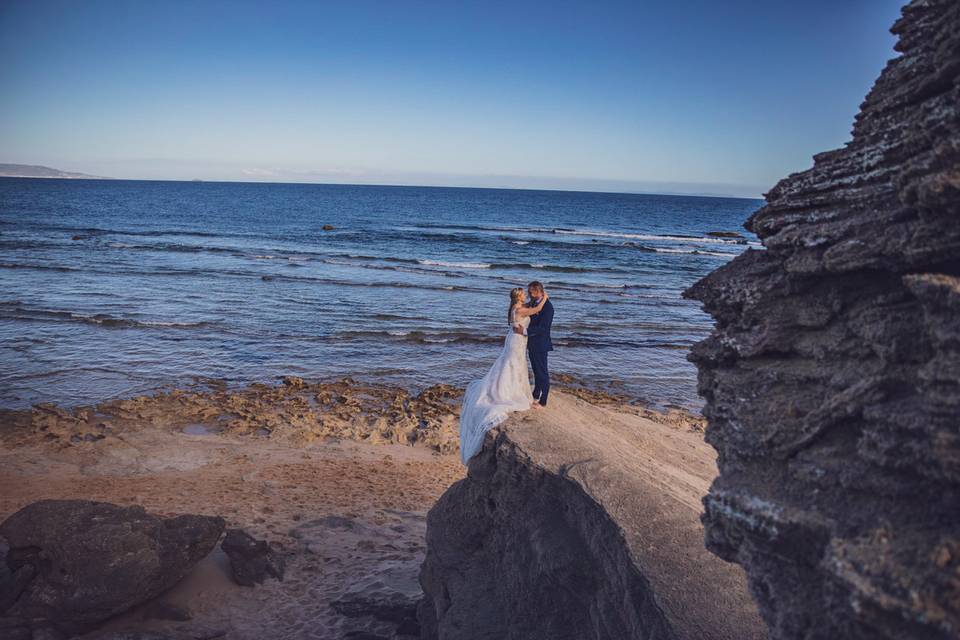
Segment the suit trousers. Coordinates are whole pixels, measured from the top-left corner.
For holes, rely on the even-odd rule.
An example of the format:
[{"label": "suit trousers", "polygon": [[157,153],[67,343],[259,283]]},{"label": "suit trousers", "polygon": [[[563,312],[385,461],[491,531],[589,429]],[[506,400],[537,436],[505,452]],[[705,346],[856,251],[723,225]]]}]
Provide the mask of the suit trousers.
[{"label": "suit trousers", "polygon": [[548,351],[528,349],[528,353],[534,375],[533,398],[539,401],[542,406],[546,406],[550,388],[550,381],[548,367]]}]

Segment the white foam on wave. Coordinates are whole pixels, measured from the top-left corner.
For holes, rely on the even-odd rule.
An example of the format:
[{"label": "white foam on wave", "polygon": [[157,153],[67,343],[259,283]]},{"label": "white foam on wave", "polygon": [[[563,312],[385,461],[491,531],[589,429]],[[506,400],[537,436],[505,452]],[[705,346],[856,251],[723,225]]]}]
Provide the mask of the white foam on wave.
[{"label": "white foam on wave", "polygon": [[573,235],[593,237],[615,238],[654,241],[686,242],[695,243],[734,244],[728,240],[717,238],[647,234],[577,230],[557,229],[552,232],[563,235]]},{"label": "white foam on wave", "polygon": [[486,263],[463,263],[440,261],[422,259],[417,261],[419,264],[427,266],[435,266],[453,268],[478,269],[487,269],[491,268],[491,265]]}]

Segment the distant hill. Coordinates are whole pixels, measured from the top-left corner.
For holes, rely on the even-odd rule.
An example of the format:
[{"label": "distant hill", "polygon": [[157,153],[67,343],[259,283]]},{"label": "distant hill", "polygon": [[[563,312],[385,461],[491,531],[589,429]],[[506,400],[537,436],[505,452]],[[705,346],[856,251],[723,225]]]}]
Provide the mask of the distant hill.
[{"label": "distant hill", "polygon": [[82,179],[106,179],[101,176],[97,176],[74,172],[67,172],[44,166],[16,164],[6,164],[0,163],[0,177],[20,177],[43,178]]}]

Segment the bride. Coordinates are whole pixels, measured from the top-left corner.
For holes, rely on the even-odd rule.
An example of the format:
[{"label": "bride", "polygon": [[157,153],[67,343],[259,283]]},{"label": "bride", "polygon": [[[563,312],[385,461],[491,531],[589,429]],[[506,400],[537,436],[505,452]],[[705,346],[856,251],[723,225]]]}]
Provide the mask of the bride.
[{"label": "bride", "polygon": [[530,317],[540,312],[548,298],[545,292],[537,306],[525,306],[524,288],[517,287],[511,290],[507,317],[510,327],[501,353],[483,378],[470,383],[465,391],[460,417],[461,458],[464,464],[480,449],[486,432],[504,421],[510,412],[530,409],[532,397],[525,354],[527,337],[514,331],[514,327],[525,331],[530,322]]}]

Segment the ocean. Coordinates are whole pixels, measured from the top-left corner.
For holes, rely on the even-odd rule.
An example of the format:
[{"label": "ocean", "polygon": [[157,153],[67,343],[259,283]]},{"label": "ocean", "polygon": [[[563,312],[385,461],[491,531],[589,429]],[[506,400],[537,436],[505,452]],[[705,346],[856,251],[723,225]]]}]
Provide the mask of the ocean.
[{"label": "ocean", "polygon": [[[710,320],[697,304],[680,298],[683,289],[751,246],[760,246],[740,225],[763,201],[748,199],[524,190],[291,184],[19,179],[0,179],[0,406],[15,409],[46,401],[72,406],[220,380],[232,385],[273,381],[286,374],[327,380],[344,376],[418,389],[440,382],[462,385],[482,374],[495,358],[505,335],[509,289],[540,279],[551,295],[556,311],[551,372],[569,374],[589,385],[623,393],[654,406],[699,409],[695,368],[685,359],[690,346],[710,332]],[[743,238],[718,237],[710,233],[733,231]]]}]

